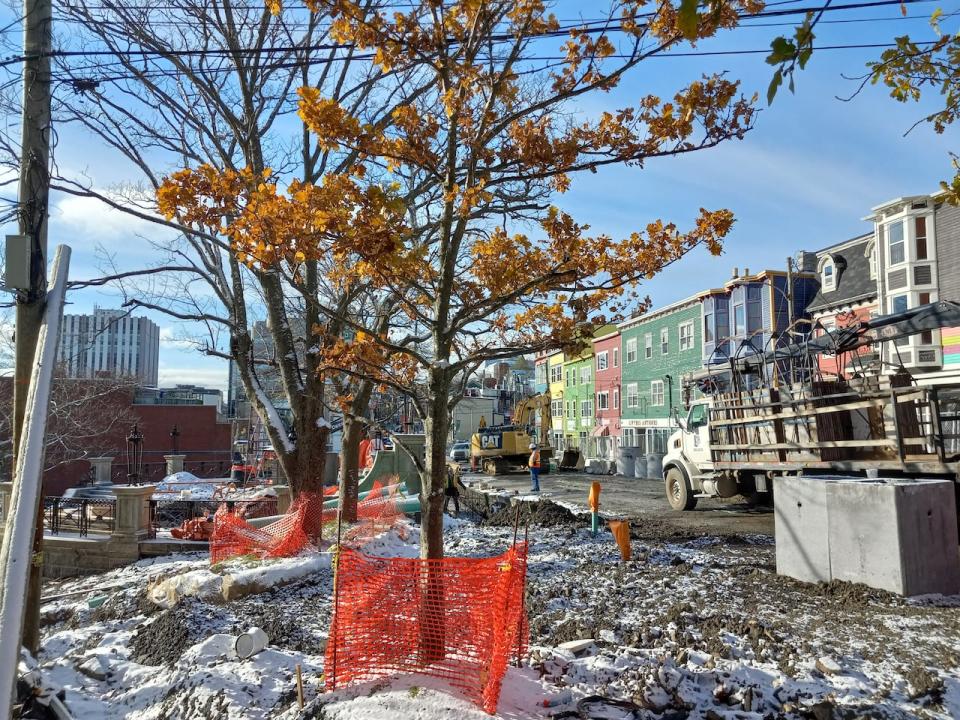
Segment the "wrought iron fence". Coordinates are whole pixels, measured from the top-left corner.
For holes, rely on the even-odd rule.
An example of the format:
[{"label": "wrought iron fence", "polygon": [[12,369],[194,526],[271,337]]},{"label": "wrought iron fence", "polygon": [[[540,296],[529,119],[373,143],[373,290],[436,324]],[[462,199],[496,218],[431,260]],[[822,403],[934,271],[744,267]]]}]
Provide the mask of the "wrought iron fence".
[{"label": "wrought iron fence", "polygon": [[247,519],[277,515],[278,509],[277,497],[264,497],[255,499],[226,500],[196,500],[152,499],[150,503],[150,520],[149,537],[155,538],[159,529],[167,530],[181,526],[187,521],[204,516],[204,510],[212,516],[222,504],[232,503],[234,512]]},{"label": "wrought iron fence", "polygon": [[45,497],[44,502],[44,527],[53,534],[68,533],[76,533],[82,536],[88,535],[90,531],[108,533],[114,531],[116,503],[115,499],[84,499],[53,497]]},{"label": "wrought iron fence", "polygon": [[[210,459],[212,460],[194,461],[185,462],[183,470],[201,479],[226,478],[230,473],[231,463],[229,459]],[[140,468],[139,483],[156,483],[162,480],[167,474],[165,461],[145,461]],[[125,462],[115,462],[111,469],[111,476],[114,483],[124,484],[130,481],[130,474],[131,468]]]}]

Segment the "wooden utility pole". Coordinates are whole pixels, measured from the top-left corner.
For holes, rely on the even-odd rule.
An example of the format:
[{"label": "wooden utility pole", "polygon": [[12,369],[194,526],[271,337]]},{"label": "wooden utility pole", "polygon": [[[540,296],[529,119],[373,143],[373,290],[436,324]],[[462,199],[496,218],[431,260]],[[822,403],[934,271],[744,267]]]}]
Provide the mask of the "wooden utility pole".
[{"label": "wooden utility pole", "polygon": [[[18,292],[16,306],[13,447],[15,468],[23,427],[28,390],[37,342],[46,303],[47,283],[46,279],[51,117],[51,88],[50,53],[52,46],[52,0],[24,0],[23,75],[23,101],[19,193],[19,233],[30,238],[30,288]],[[35,652],[39,644],[39,610],[43,530],[42,500],[37,503],[34,552],[27,597],[23,639],[23,645]]]}]

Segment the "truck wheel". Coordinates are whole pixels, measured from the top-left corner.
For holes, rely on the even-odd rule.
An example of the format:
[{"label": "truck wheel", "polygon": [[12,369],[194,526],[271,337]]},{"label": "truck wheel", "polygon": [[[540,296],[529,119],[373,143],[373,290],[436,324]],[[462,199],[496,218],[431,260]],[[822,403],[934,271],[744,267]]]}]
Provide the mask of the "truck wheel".
[{"label": "truck wheel", "polygon": [[672,509],[678,511],[687,511],[693,509],[697,503],[697,499],[694,495],[684,474],[678,467],[670,467],[667,471],[665,477],[665,491],[667,499]]}]

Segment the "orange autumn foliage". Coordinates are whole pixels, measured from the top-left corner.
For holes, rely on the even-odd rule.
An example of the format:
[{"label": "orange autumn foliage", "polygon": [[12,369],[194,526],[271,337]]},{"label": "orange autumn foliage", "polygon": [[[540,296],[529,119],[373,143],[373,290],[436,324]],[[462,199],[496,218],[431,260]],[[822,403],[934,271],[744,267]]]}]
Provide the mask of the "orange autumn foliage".
[{"label": "orange autumn foliage", "polygon": [[[157,193],[165,216],[224,235],[240,259],[254,269],[283,268],[292,283],[302,282],[298,265],[320,259],[330,261],[329,282],[342,290],[362,286],[393,297],[398,315],[425,327],[429,349],[399,333],[372,333],[359,322],[350,335],[321,349],[320,368],[353,372],[396,387],[409,387],[419,375],[454,374],[479,359],[576,344],[591,326],[622,318],[631,306],[642,305],[638,285],[697,246],[717,255],[734,222],[729,210],[701,208],[689,228],[653,219],[620,239],[594,232],[554,204],[578,174],[608,165],[642,166],[648,159],[699,151],[745,135],[754,124],[754,98],[743,97],[735,80],[712,74],[687,82],[670,95],[643,94],[630,106],[597,113],[572,112],[577,97],[610,91],[648,55],[734,27],[742,16],[763,9],[757,0],[721,0],[698,6],[693,33],[679,3],[630,0],[609,3],[609,16],[619,35],[583,26],[564,27],[541,0],[439,2],[424,0],[377,10],[359,0],[308,0],[307,5],[326,19],[330,38],[369,55],[386,91],[403,99],[378,116],[365,116],[309,87],[298,90],[298,114],[324,151],[349,160],[317,185],[292,180],[282,187],[266,173],[220,172],[205,166],[172,174]],[[562,60],[542,68],[530,67],[535,42],[564,34],[558,42]],[[279,1],[270,0],[269,9],[280,13]]]}]

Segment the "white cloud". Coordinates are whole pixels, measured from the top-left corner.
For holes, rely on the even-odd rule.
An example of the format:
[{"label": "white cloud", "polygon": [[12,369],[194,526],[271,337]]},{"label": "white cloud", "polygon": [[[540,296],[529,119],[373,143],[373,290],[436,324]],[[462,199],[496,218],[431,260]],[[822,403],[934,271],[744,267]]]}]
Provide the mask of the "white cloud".
[{"label": "white cloud", "polygon": [[195,342],[185,338],[172,327],[160,327],[159,338],[161,346],[172,349],[181,350],[196,350],[197,346]]},{"label": "white cloud", "polygon": [[220,389],[226,397],[227,390],[228,372],[225,362],[221,368],[177,367],[164,366],[159,369],[159,385],[164,388],[181,384],[189,384]]},{"label": "white cloud", "polygon": [[[128,242],[138,234],[153,238],[169,235],[174,232],[155,223],[133,216],[109,206],[95,198],[66,195],[60,197],[54,204],[51,214],[51,225],[65,225],[70,231],[69,236],[79,236],[107,244],[116,241]],[[100,192],[109,196],[105,191]]]}]

